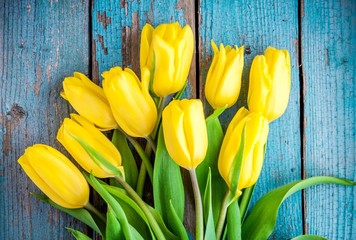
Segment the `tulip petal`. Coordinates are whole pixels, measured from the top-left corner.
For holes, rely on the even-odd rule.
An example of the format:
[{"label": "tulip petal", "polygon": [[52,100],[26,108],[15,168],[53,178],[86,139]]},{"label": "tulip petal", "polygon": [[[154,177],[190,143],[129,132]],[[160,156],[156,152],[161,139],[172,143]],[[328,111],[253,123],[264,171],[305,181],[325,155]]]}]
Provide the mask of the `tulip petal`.
[{"label": "tulip petal", "polygon": [[169,153],[173,160],[177,162],[177,164],[187,169],[191,167],[191,162],[189,150],[188,150],[186,138],[184,130],[184,112],[178,107],[174,104],[169,104],[163,112],[162,116],[162,120],[164,136],[167,149]]},{"label": "tulip petal", "polygon": [[150,47],[152,39],[152,34],[154,29],[151,25],[146,23],[142,30],[141,36],[140,49],[140,68],[142,69],[146,66],[151,72],[152,68],[152,61],[153,55],[151,47]]},{"label": "tulip petal", "polygon": [[155,68],[153,85],[153,89],[156,94],[161,97],[166,96],[171,93],[174,80],[175,67],[174,66],[174,56],[175,58],[174,48],[167,43],[161,38],[154,34],[152,43],[153,45],[155,61]]},{"label": "tulip petal", "polygon": [[186,100],[186,99],[179,102],[184,112],[184,133],[187,144],[188,151],[190,152],[191,165],[190,168],[194,168],[200,164],[204,160],[207,149],[208,144],[207,139],[207,132],[204,115],[203,108],[201,101],[197,100]]},{"label": "tulip petal", "polygon": [[59,205],[68,208],[81,208],[89,201],[89,186],[80,172],[63,154],[51,147],[41,144],[37,144],[28,148],[27,148],[24,155],[20,157],[19,162],[27,174],[36,185],[53,201]]},{"label": "tulip petal", "polygon": [[119,126],[129,135],[135,137],[146,137],[151,133],[157,120],[157,110],[153,100],[149,94],[147,94],[147,88],[141,84],[135,73],[129,69],[125,69],[125,71],[118,67],[110,69],[112,70],[103,73],[104,80],[103,81],[103,85],[104,91],[107,96],[115,118]]}]

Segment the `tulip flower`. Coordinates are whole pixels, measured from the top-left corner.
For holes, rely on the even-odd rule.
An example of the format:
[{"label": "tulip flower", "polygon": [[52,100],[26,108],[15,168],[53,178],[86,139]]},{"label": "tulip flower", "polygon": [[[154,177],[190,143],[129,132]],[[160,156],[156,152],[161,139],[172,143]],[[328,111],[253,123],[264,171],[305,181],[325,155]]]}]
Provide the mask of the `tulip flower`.
[{"label": "tulip flower", "polygon": [[107,130],[114,129],[118,126],[114,118],[108,102],[102,88],[101,88],[88,79],[83,73],[75,72],[73,77],[66,77],[63,82],[63,87],[64,91],[60,95],[69,102],[72,106],[79,114],[93,123],[102,130]]},{"label": "tulip flower", "polygon": [[[224,138],[219,155],[218,164],[218,168],[221,175],[231,190],[237,195],[241,194],[241,190],[255,184],[258,178],[262,168],[264,155],[264,150],[267,138],[269,128],[268,124],[268,120],[259,113],[250,113],[246,108],[240,108],[230,123]],[[241,164],[238,180],[233,168],[237,164]],[[241,158],[237,157],[240,147],[242,147],[242,153]],[[238,163],[234,161],[242,161]],[[238,189],[234,189],[236,185]]]},{"label": "tulip flower", "polygon": [[278,50],[269,46],[266,50],[264,55],[260,55],[255,57],[252,64],[250,74],[250,79],[248,95],[248,107],[251,112],[261,112],[270,122],[280,117],[285,111],[288,104],[291,84],[291,76],[290,57],[287,50]]},{"label": "tulip flower", "polygon": [[155,28],[148,24],[145,25],[142,31],[141,39],[140,62],[141,70],[146,67],[148,68],[152,75],[153,81],[152,87],[154,92],[157,96],[164,97],[170,94],[177,92],[182,89],[188,76],[194,49],[194,41],[192,29],[187,24],[183,29],[177,22],[169,24],[162,24]]},{"label": "tulip flower", "polygon": [[183,100],[173,100],[163,111],[162,120],[165,143],[169,154],[176,163],[182,167],[188,169],[194,169],[204,160],[207,150],[208,145],[207,134],[207,130],[204,115],[202,103],[200,100],[189,100],[185,99]]},{"label": "tulip flower", "polygon": [[223,44],[220,44],[220,52],[214,41],[211,41],[212,47],[214,51],[214,57],[206,78],[205,93],[206,98],[210,105],[215,109],[224,107],[228,108],[235,104],[238,98],[240,92],[242,72],[244,63],[244,48],[243,46],[239,48],[236,45],[234,49],[230,46],[223,47]]},{"label": "tulip flower", "polygon": [[79,139],[87,143],[90,147],[96,151],[107,161],[122,171],[121,162],[121,155],[117,149],[110,140],[91,123],[82,117],[76,114],[71,114],[71,118],[65,118],[58,132],[57,139],[66,149],[82,168],[88,172],[99,178],[115,177],[115,173],[114,173],[102,165],[86,151],[78,140]]},{"label": "tulip flower", "polygon": [[124,132],[133,137],[148,137],[154,129],[157,119],[157,110],[154,102],[148,91],[149,86],[150,74],[148,70],[144,68],[142,74],[142,83],[138,78],[134,72],[130,69],[126,68],[123,71],[121,67],[115,67],[101,74],[104,78],[103,83],[103,88],[107,97],[117,123]]},{"label": "tulip flower", "polygon": [[82,174],[67,157],[55,149],[49,146],[41,144],[36,144],[25,149],[25,153],[17,160],[28,176],[42,191],[45,194],[54,202],[60,206],[71,209],[80,208],[84,207],[88,203],[89,197],[89,186]]}]

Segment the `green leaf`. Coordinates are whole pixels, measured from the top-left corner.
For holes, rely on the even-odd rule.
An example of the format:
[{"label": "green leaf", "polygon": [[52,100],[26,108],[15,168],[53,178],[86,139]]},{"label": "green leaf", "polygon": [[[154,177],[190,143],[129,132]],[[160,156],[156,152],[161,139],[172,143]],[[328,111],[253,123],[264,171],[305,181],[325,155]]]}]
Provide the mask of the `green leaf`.
[{"label": "green leaf", "polygon": [[355,186],[355,183],[351,181],[343,179],[332,177],[322,176],[317,177],[313,177],[308,179],[296,181],[285,185],[271,191],[264,195],[256,204],[249,215],[247,217],[242,227],[242,239],[267,239],[272,232],[275,226],[279,208],[283,201],[287,198],[292,194],[298,191],[311,186],[321,184],[339,184],[351,186]]},{"label": "green leaf", "polygon": [[67,227],[65,228],[70,231],[75,238],[75,239],[80,240],[91,240],[93,239],[89,237],[83,233],[77,230]]},{"label": "green leaf", "polygon": [[237,200],[236,200],[228,207],[227,214],[227,238],[230,240],[241,240],[241,218],[239,206]]},{"label": "green leaf", "polygon": [[154,198],[155,208],[162,216],[164,221],[168,227],[174,234],[179,235],[180,229],[172,218],[171,203],[173,206],[174,210],[181,222],[183,222],[184,208],[184,188],[179,166],[172,160],[168,153],[164,142],[164,138],[162,128],[159,130],[158,141],[154,166],[153,183],[153,192]]},{"label": "green leaf", "polygon": [[105,223],[95,216],[92,216],[89,211],[83,208],[75,209],[70,209],[64,208],[58,205],[51,200],[45,195],[42,194],[30,193],[42,201],[49,204],[54,207],[70,215],[75,218],[84,223],[90,227],[98,233],[103,236],[102,234],[105,233]]},{"label": "green leaf", "polygon": [[237,192],[241,190],[238,189],[238,182],[240,175],[241,168],[243,159],[244,147],[245,143],[246,135],[245,127],[244,126],[242,133],[240,144],[238,151],[234,158],[229,175],[234,177],[231,177],[230,190],[233,195],[236,195]]},{"label": "green leaf", "polygon": [[110,194],[114,196],[116,200],[117,200],[124,211],[128,221],[130,225],[136,229],[144,239],[150,239],[154,238],[154,235],[150,228],[149,223],[144,213],[134,200],[133,200],[127,195],[125,190],[120,188],[114,187],[115,186],[104,185],[104,187]]},{"label": "green leaf", "polygon": [[256,184],[253,185],[245,189],[244,190],[242,194],[242,198],[239,205],[241,217],[241,222],[243,223],[246,217],[247,211],[251,202],[253,193],[256,186]]},{"label": "green leaf", "polygon": [[176,230],[177,230],[177,235],[178,235],[180,239],[184,240],[188,240],[189,239],[187,233],[187,232],[181,220],[176,213],[172,203],[172,201],[170,201],[170,212],[172,213],[171,218],[172,216],[172,221],[174,222]]},{"label": "green leaf", "polygon": [[290,239],[293,240],[326,240],[328,239],[321,236],[313,235],[301,235],[299,236],[298,236],[294,238]]},{"label": "green leaf", "polygon": [[107,219],[106,236],[106,240],[114,240],[121,239],[124,237],[122,229],[120,224],[116,217],[114,212],[113,211],[109,206],[108,208],[107,215]]},{"label": "green leaf", "polygon": [[152,215],[158,224],[160,228],[165,236],[167,240],[178,240],[179,238],[170,231],[165,224],[162,218],[162,217],[157,210],[149,206],[148,207]]},{"label": "green leaf", "polygon": [[183,96],[183,95],[188,83],[188,81],[186,81],[182,89],[174,95],[173,99],[175,99],[180,100]]},{"label": "green leaf", "polygon": [[99,165],[102,165],[118,176],[124,178],[124,176],[122,171],[123,170],[116,167],[106,160],[102,155],[86,142],[83,140],[73,135],[72,136],[84,149],[95,163]]},{"label": "green leaf", "polygon": [[131,187],[135,189],[136,187],[137,180],[138,174],[138,170],[136,162],[131,150],[128,144],[127,140],[125,136],[120,130],[116,129],[113,134],[112,141],[113,143],[119,151],[121,155],[122,159],[122,166],[124,167],[125,173],[125,180]]},{"label": "green leaf", "polygon": [[126,239],[131,240],[129,239],[134,239],[130,228],[130,224],[129,224],[127,219],[125,213],[120,205],[110,193],[105,190],[105,189],[91,173],[90,175],[90,179],[92,183],[93,188],[95,189],[104,200],[112,209],[119,221],[122,228],[122,230]]},{"label": "green leaf", "polygon": [[205,160],[196,168],[196,172],[200,190],[201,193],[204,193],[206,186],[206,182],[210,168],[211,174],[211,182],[212,196],[214,196],[212,199],[212,205],[214,224],[216,224],[218,219],[223,199],[225,194],[227,190],[227,186],[225,182],[221,176],[218,170],[218,160],[220,149],[224,135],[220,122],[217,116],[213,117],[209,117],[206,121],[208,136],[208,148]]},{"label": "green leaf", "polygon": [[[130,224],[130,228],[133,238],[133,239],[138,240],[145,240],[145,238],[143,238],[137,230],[138,229],[136,229],[132,226]],[[121,239],[120,237],[119,239]]]},{"label": "green leaf", "polygon": [[226,107],[220,107],[222,108],[215,109],[213,113],[214,114],[212,114],[206,118],[206,122],[210,121],[215,118],[218,119],[218,118],[226,109]]},{"label": "green leaf", "polygon": [[206,186],[204,194],[203,202],[204,216],[205,224],[206,228],[204,240],[216,240],[215,229],[212,206],[212,198],[211,179],[211,172],[210,167],[209,169]]}]

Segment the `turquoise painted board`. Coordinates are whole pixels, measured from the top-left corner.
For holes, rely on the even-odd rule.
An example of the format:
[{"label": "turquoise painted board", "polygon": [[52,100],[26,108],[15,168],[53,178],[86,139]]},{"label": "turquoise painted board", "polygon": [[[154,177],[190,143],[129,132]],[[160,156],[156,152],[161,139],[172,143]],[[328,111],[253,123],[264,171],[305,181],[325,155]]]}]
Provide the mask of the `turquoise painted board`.
[{"label": "turquoise painted board", "polygon": [[[114,66],[130,67],[140,76],[139,61],[139,47],[141,30],[146,23],[156,26],[161,23],[178,21],[181,24],[189,24],[195,32],[194,4],[187,1],[181,1],[177,2],[168,0],[164,1],[119,1],[108,0],[104,1],[94,1],[92,7],[92,31],[93,67],[92,71],[94,80],[100,79],[100,74]],[[189,77],[190,81],[190,87],[189,85],[187,95],[195,96],[195,87],[196,83],[195,72],[195,59],[194,57]]]},{"label": "turquoise painted board", "polygon": [[40,193],[40,191],[28,178],[17,163],[17,158],[23,154],[25,147],[35,143],[44,143],[59,147],[59,143],[55,140],[58,127],[69,111],[68,105],[59,95],[63,78],[70,75],[75,71],[88,72],[89,37],[87,33],[88,27],[88,3],[72,1],[39,1],[12,1],[0,2],[0,87],[1,91],[0,132],[0,143],[1,147],[0,160],[0,239],[70,239],[70,234],[64,227],[69,226],[85,231],[85,227],[72,218],[37,200],[30,192]]},{"label": "turquoise painted board", "polygon": [[[139,47],[141,30],[146,23],[156,26],[161,23],[178,21],[181,25],[188,24],[192,27],[193,32],[195,32],[195,16],[194,18],[195,6],[189,0],[176,2],[167,0],[165,1],[94,1],[92,8],[92,45],[93,52],[92,69],[92,73],[94,80],[100,82],[101,79],[100,74],[114,66],[128,67],[133,69],[138,76],[140,76],[139,61]],[[185,222],[192,233],[195,225],[192,221],[194,214],[194,207],[192,191],[190,189],[191,183],[186,171],[183,171],[183,177],[188,189],[186,195],[186,200],[187,206],[185,210]],[[196,61],[194,56],[192,61],[192,65],[189,76],[189,82],[185,94],[186,97],[196,97]],[[152,198],[151,193],[148,192],[146,198],[148,199]]]},{"label": "turquoise painted board", "polygon": [[[256,188],[253,203],[267,191],[292,181],[301,179],[300,129],[299,87],[298,54],[297,48],[298,36],[298,3],[290,1],[201,1],[200,6],[199,46],[201,80],[200,91],[203,96],[204,80],[211,62],[212,54],[210,40],[212,39],[218,44],[222,43],[232,45],[245,46],[245,63],[241,93],[237,105],[228,110],[222,122],[225,127],[240,106],[246,106],[249,71],[253,57],[264,52],[265,48],[270,45],[279,48],[288,49],[291,55],[292,75],[292,86],[290,100],[287,111],[281,118],[270,124],[270,131],[265,161],[260,179]],[[285,239],[302,234],[303,228],[302,204],[301,193],[293,196],[282,206],[277,224],[277,229],[271,238],[280,239]]]},{"label": "turquoise painted board", "polygon": [[[355,1],[305,1],[303,8],[305,12],[302,19],[303,39],[303,64],[305,87],[305,147],[306,151],[305,162],[305,176],[326,175],[339,176],[356,181],[356,175],[356,88],[355,51],[356,39],[356,6]],[[346,188],[338,186],[326,185],[306,190],[306,202],[305,206],[306,214],[305,222],[308,232],[321,235],[331,239],[356,239],[356,222],[355,218],[356,194],[355,188]]]},{"label": "turquoise painted board", "polygon": [[[72,239],[65,227],[69,226],[81,230],[96,239],[96,235],[72,218],[40,202],[28,193],[39,191],[25,175],[17,163],[17,159],[23,152],[26,146],[36,143],[44,143],[61,148],[54,138],[60,123],[67,114],[73,111],[59,95],[62,79],[76,71],[82,71],[100,84],[100,73],[117,65],[131,68],[139,74],[139,50],[140,32],[146,21],[156,26],[161,23],[177,21],[183,24],[190,23],[196,36],[196,53],[189,76],[189,85],[186,93],[187,97],[203,96],[204,81],[212,58],[211,39],[218,43],[245,45],[245,65],[241,94],[237,105],[228,110],[222,121],[225,128],[239,106],[245,106],[248,86],[248,75],[253,57],[262,53],[268,45],[288,49],[291,55],[292,73],[292,90],[287,112],[279,119],[271,123],[265,165],[254,196],[253,202],[269,190],[291,181],[317,175],[328,175],[344,177],[355,180],[356,141],[355,136],[356,86],[355,79],[356,7],[352,1],[273,1],[269,0],[247,1],[222,1],[156,0],[149,1],[131,0],[82,1],[77,3],[69,1],[30,1],[5,1],[0,4],[0,84],[1,89],[0,134],[0,239]],[[282,205],[275,231],[270,239],[289,239],[304,232],[321,235],[331,239],[356,239],[355,205],[355,189],[336,186],[319,186],[294,195]],[[186,224],[191,232],[195,223],[190,220],[194,214],[192,195],[188,187],[187,193]],[[189,178],[185,178],[186,185],[190,186]]]}]

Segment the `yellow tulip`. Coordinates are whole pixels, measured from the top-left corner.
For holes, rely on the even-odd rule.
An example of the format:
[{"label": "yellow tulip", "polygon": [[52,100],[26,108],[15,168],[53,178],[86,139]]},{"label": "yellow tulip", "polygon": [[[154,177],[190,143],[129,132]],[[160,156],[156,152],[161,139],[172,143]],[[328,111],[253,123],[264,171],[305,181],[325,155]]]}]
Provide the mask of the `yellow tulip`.
[{"label": "yellow tulip", "polygon": [[236,45],[234,49],[230,46],[223,47],[223,44],[220,44],[220,52],[214,41],[211,41],[212,47],[214,51],[214,57],[206,78],[205,93],[206,98],[210,105],[215,109],[223,107],[230,107],[235,104],[238,98],[240,92],[241,86],[241,81],[242,73],[244,62],[244,48],[243,46],[239,48]]},{"label": "yellow tulip", "polygon": [[55,149],[49,146],[41,144],[36,144],[25,149],[25,153],[17,160],[28,176],[41,190],[45,194],[55,203],[65,208],[75,209],[84,207],[88,203],[89,197],[89,186],[82,174],[67,157]]},{"label": "yellow tulip", "polygon": [[[221,175],[231,190],[237,181],[237,185],[236,194],[240,194],[242,189],[249,187],[256,183],[262,168],[264,155],[264,149],[267,139],[269,129],[268,120],[259,113],[250,113],[246,108],[240,108],[230,123],[224,138],[219,155],[218,164],[218,168]],[[236,163],[234,162],[242,142],[244,143],[243,148],[242,159],[239,179],[237,179],[233,172],[233,167]]]},{"label": "yellow tulip", "polygon": [[253,61],[250,72],[250,78],[248,96],[248,107],[251,112],[261,112],[270,122],[280,117],[285,111],[288,104],[291,84],[291,76],[290,57],[287,50],[278,50],[269,46],[263,55],[256,56]]},{"label": "yellow tulip", "polygon": [[160,25],[154,29],[151,25],[147,24],[143,27],[141,38],[140,62],[141,70],[147,67],[153,76],[153,92],[160,97],[164,97],[170,94],[177,92],[182,89],[188,76],[194,49],[194,41],[192,29],[187,25],[183,28],[176,22],[174,23]]},{"label": "yellow tulip", "polygon": [[84,170],[88,172],[92,171],[93,175],[99,178],[106,178],[116,176],[113,172],[101,165],[90,156],[77,139],[80,139],[86,142],[90,147],[94,149],[110,163],[122,171],[121,162],[121,156],[119,152],[109,139],[92,124],[82,117],[76,114],[71,114],[71,118],[65,118],[63,123],[60,128],[57,135],[58,140],[66,149]]},{"label": "yellow tulip", "polygon": [[142,84],[136,75],[131,69],[125,68],[123,71],[121,67],[115,67],[101,74],[104,78],[103,83],[103,89],[108,99],[115,118],[119,126],[129,135],[135,137],[148,137],[153,130],[157,120],[157,110],[154,102],[151,96],[150,96],[148,88],[150,77],[149,71],[147,69],[143,69],[142,74]]},{"label": "yellow tulip", "polygon": [[207,132],[202,103],[201,101],[196,99],[192,100],[183,99],[185,100],[173,100],[163,111],[162,117],[163,131],[166,146],[169,154],[176,163],[182,167],[188,169],[194,169],[204,160],[207,150],[208,145]]},{"label": "yellow tulip", "polygon": [[114,129],[118,126],[114,118],[108,102],[102,88],[101,88],[88,79],[83,73],[75,72],[73,77],[66,77],[63,82],[63,88],[64,90],[61,94],[62,97],[67,100],[78,113],[93,123],[102,130],[107,130]]}]

